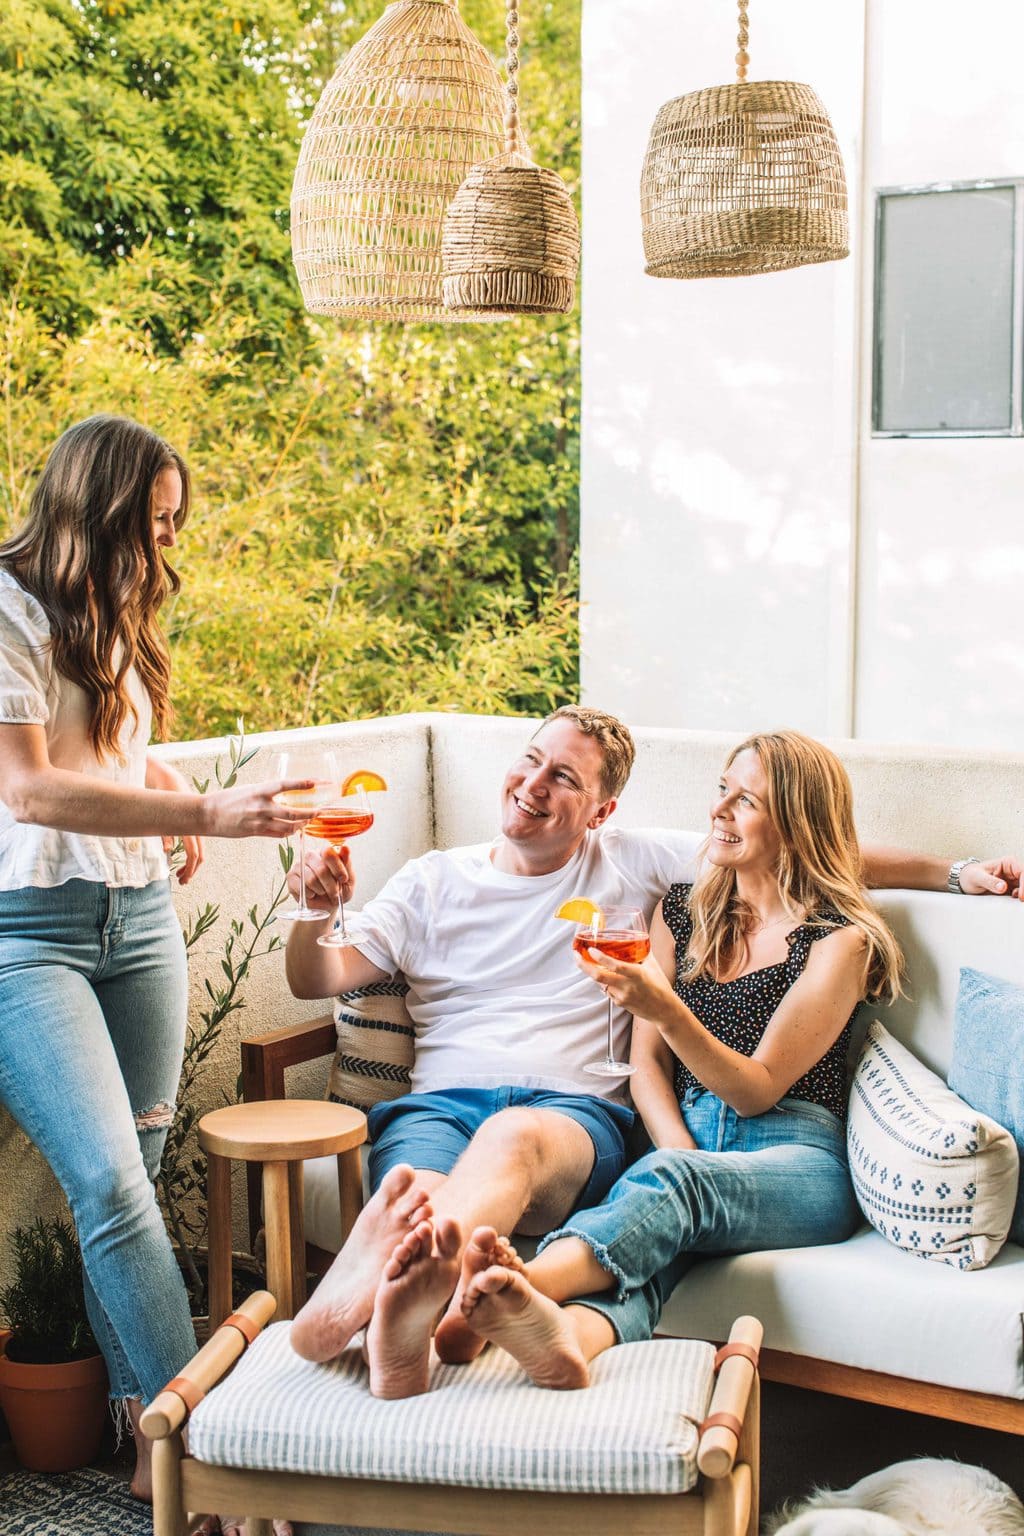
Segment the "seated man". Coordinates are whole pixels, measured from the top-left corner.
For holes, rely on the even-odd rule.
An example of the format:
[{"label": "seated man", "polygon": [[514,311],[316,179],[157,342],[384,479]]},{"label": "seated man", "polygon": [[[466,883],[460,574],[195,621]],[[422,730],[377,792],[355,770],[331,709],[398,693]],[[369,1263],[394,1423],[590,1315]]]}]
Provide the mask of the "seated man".
[{"label": "seated man", "polygon": [[[495,1260],[493,1253],[461,1252],[461,1235],[479,1227],[543,1235],[577,1208],[598,1203],[626,1165],[626,1136],[634,1124],[621,1082],[586,1076],[584,1065],[604,1055],[607,1000],[573,962],[572,929],[553,916],[564,901],[582,895],[601,906],[641,906],[648,918],[669,885],[694,879],[702,835],[688,832],[620,830],[606,825],[634,764],[630,732],[611,715],[568,705],[548,716],[506,776],[501,791],[501,835],[491,844],[430,853],[405,865],[355,919],[356,947],[333,950],[316,945],[320,924],[294,924],[287,942],[287,976],[295,996],[317,999],[364,986],[402,970],[409,984],[408,1007],[417,1029],[411,1094],[374,1107],[369,1116],[371,1197],[333,1267],[292,1325],[292,1344],[307,1359],[333,1358],[367,1323],[372,1389],[379,1396],[403,1396],[426,1390],[431,1328],[441,1308],[450,1303],[433,1339],[442,1361],[468,1361],[482,1345],[466,1325],[453,1290]],[[946,889],[950,861],[876,847],[863,853],[867,884]],[[347,849],[307,857],[306,897],[331,922],[340,882],[347,903],[355,887]],[[1020,888],[1020,869],[1010,861],[971,862],[957,872],[965,893]],[[440,1264],[410,1266],[406,1284],[395,1248],[430,1240],[430,1215]],[[619,1009],[615,1027],[617,1052],[627,1050],[630,1017]]]}]

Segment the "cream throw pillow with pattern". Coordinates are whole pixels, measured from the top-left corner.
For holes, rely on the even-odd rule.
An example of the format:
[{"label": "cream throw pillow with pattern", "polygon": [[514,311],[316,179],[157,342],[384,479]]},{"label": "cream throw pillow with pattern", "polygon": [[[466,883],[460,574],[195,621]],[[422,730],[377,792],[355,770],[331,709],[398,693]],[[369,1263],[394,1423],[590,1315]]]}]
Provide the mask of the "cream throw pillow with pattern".
[{"label": "cream throw pillow with pattern", "polygon": [[991,1118],[972,1108],[876,1021],[870,1025],[851,1089],[848,1126],[848,1157],[856,1195],[864,1216],[886,1240],[911,1253],[967,1270],[983,1267],[994,1258],[1006,1239],[1014,1207],[1018,1175],[1018,1152],[1011,1134]]}]

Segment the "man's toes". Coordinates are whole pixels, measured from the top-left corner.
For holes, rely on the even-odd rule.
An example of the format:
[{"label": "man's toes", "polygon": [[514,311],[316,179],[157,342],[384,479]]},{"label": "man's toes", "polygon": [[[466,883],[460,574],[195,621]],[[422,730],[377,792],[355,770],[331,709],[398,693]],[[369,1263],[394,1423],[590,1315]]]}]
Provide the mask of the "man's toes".
[{"label": "man's toes", "polygon": [[461,1231],[457,1222],[446,1217],[440,1221],[434,1230],[434,1240],[436,1251],[438,1256],[445,1259],[452,1259],[458,1255],[461,1244]]},{"label": "man's toes", "polygon": [[415,1170],[409,1164],[399,1164],[387,1172],[381,1182],[379,1191],[387,1201],[395,1201],[410,1189],[415,1179]]}]

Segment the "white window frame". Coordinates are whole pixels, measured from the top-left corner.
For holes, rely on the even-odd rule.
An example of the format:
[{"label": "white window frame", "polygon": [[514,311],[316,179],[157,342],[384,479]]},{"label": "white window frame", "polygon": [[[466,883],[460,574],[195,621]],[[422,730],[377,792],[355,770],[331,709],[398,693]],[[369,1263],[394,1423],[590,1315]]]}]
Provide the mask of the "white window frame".
[{"label": "white window frame", "polygon": [[[1024,437],[1024,178],[995,178],[970,181],[946,182],[887,187],[875,189],[874,278],[872,335],[872,367],[871,436],[879,438],[935,438]],[[882,250],[883,202],[888,197],[1010,188],[1014,189],[1011,326],[1010,424],[1005,428],[965,428],[887,429],[878,426],[880,409]]]}]

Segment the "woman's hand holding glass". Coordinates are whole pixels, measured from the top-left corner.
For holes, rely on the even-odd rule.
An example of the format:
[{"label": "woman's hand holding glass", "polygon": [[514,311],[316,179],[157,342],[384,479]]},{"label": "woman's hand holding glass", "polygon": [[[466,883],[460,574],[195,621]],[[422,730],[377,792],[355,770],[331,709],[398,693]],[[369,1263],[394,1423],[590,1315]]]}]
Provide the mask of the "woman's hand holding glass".
[{"label": "woman's hand holding glass", "polygon": [[[665,1006],[672,1007],[674,993],[659,963],[650,952],[640,963],[621,961],[590,946],[580,948],[580,940],[586,937],[578,933],[575,955],[577,965],[601,987],[612,1001],[632,1014],[645,1018],[656,1018]],[[600,961],[591,957],[600,953]]]},{"label": "woman's hand holding glass", "polygon": [[311,782],[307,777],[283,776],[264,782],[208,792],[203,798],[206,812],[205,829],[207,835],[231,838],[261,836],[279,839],[287,837],[300,828],[309,818],[309,809],[279,802],[278,797],[285,793],[299,792],[309,787]]}]

